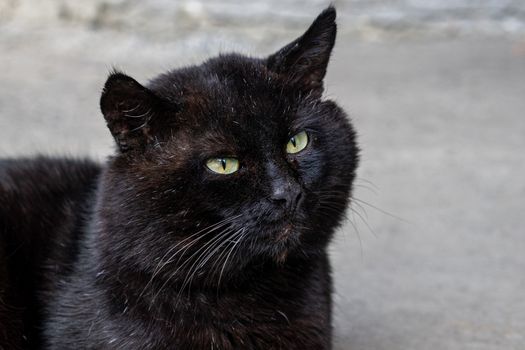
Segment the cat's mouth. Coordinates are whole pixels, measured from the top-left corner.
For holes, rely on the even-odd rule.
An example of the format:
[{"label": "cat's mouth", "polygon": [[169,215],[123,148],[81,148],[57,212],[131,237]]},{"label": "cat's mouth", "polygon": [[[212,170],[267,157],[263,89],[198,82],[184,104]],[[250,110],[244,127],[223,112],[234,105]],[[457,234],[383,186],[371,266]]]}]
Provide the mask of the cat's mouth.
[{"label": "cat's mouth", "polygon": [[294,251],[301,243],[304,230],[303,224],[301,223],[304,219],[304,215],[300,206],[298,206],[292,210],[278,210],[258,212],[253,209],[252,216],[238,226],[243,227],[247,230],[246,241],[252,243],[245,243],[249,247],[256,247],[257,254],[262,253],[267,256],[269,255],[274,261],[281,263],[285,261],[292,251]]},{"label": "cat's mouth", "polygon": [[273,214],[273,215],[264,217],[259,219],[261,224],[266,228],[266,230],[271,236],[276,238],[277,240],[284,239],[289,235],[296,231],[295,226],[297,219],[296,210],[292,211],[284,211],[278,214]]}]

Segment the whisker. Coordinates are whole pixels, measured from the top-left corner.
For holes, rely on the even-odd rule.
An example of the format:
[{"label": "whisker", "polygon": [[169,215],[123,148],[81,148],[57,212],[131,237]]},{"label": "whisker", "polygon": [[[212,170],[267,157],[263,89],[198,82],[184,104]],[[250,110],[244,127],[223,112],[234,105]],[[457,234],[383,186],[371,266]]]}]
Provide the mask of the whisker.
[{"label": "whisker", "polygon": [[365,209],[360,203],[353,201],[351,201],[350,206],[355,205],[360,209],[361,209],[365,217],[368,219],[368,214]]},{"label": "whisker", "polygon": [[374,236],[377,238],[377,234],[375,232],[368,223],[361,215],[360,213],[355,210],[351,207],[350,206],[351,211],[357,215],[363,222]]},{"label": "whisker", "polygon": [[218,286],[220,286],[220,284],[223,272],[224,272],[224,269],[231,254],[235,248],[244,236],[246,229],[244,228],[243,227],[241,235],[233,245],[231,250],[230,251],[230,252],[226,257],[225,261],[221,270],[218,282]]},{"label": "whisker", "polygon": [[363,204],[367,205],[372,208],[386,215],[396,219],[403,222],[410,224],[413,224],[410,222],[402,218],[377,207],[363,200],[359,199],[355,197],[352,197],[352,200],[354,200]]},{"label": "whisker", "polygon": [[338,190],[323,190],[321,191],[316,191],[313,193],[320,194],[341,194],[345,196],[348,194],[346,191]]},{"label": "whisker", "polygon": [[379,187],[371,181],[363,178],[361,177],[356,177],[355,181],[361,181],[366,183],[370,185],[375,188],[375,189],[379,191]]},{"label": "whisker", "polygon": [[[210,272],[214,272],[220,263],[219,263],[224,255],[229,251],[226,249],[222,251],[217,258],[210,269]],[[227,239],[228,243],[233,243],[237,242],[234,240],[240,235],[236,235],[229,238]]]},{"label": "whisker", "polygon": [[[363,261],[364,257],[362,241],[359,231],[355,223],[351,220],[349,220],[350,223],[353,227],[355,231],[358,238],[359,243],[360,247],[360,252],[361,258]],[[352,215],[354,219],[355,222],[355,220],[354,211],[353,213],[352,211]]]},{"label": "whisker", "polygon": [[378,191],[376,190],[372,187],[366,185],[360,184],[354,184],[353,186],[355,187],[362,188],[366,189],[370,191],[376,195],[378,195]]},{"label": "whisker", "polygon": [[[182,240],[170,248],[163,256],[159,261],[158,265],[154,270],[152,276],[148,282],[143,289],[139,296],[140,298],[149,286],[150,286],[154,279],[166,265],[170,264],[172,260],[180,251],[184,250],[184,252],[192,245],[205,236],[219,228],[242,216],[240,213],[239,215],[232,217],[227,218],[200,230]],[[182,244],[199,234],[202,234],[202,236],[197,238],[179,249],[164,262],[165,257]]]},{"label": "whisker", "polygon": [[218,291],[219,289],[223,274],[225,268],[230,256],[233,252],[236,246],[238,246],[238,244],[245,236],[245,229],[244,227],[241,235],[234,244],[231,249],[226,258],[220,273],[217,288]]},{"label": "whisker", "polygon": [[140,107],[141,107],[142,104],[140,102],[138,105],[133,108],[126,110],[122,110],[123,113],[128,113],[134,111]]},{"label": "whisker", "polygon": [[318,212],[326,214],[325,215],[325,217],[334,218],[334,215],[341,215],[344,221],[348,220],[348,216],[345,213],[330,207],[326,206],[325,206],[317,209]]},{"label": "whisker", "polygon": [[[202,229],[195,233],[187,237],[173,247],[169,249],[167,253],[165,254],[161,260],[168,254],[175,248],[189,239],[197,235],[202,234],[202,236],[193,241],[195,242],[218,229],[223,226],[242,216],[242,214],[239,214],[239,215],[232,217],[224,219],[203,229]],[[166,264],[170,263],[171,258],[169,258],[160,269],[162,269]]]},{"label": "whisker", "polygon": [[146,120],[144,123],[135,128],[129,131],[132,132],[139,130],[143,128],[147,125],[148,125],[149,120]]},{"label": "whisker", "polygon": [[[176,276],[178,272],[188,264],[190,263],[193,257],[202,252],[202,250],[209,246],[211,244],[215,243],[224,233],[229,231],[229,228],[226,228],[226,229],[213,238],[201,247],[188,258],[187,258],[183,264],[182,264],[172,273],[170,275],[162,285],[159,289],[158,291],[153,298],[152,301],[154,301],[159,294],[172,278]],[[179,260],[177,261],[180,261],[180,257]]]},{"label": "whisker", "polygon": [[[189,271],[188,276],[184,281],[180,290],[179,295],[182,293],[186,285],[190,286],[193,278],[199,269],[204,266],[209,259],[225,244],[228,243],[228,240],[221,240],[225,236],[234,231],[230,231],[220,236],[221,239],[216,240],[217,243],[213,245],[208,249],[201,253],[194,263],[190,268],[190,273]],[[238,232],[243,229],[238,230],[234,232]],[[192,267],[196,264],[195,268]],[[236,233],[231,234],[235,235]]]},{"label": "whisker", "polygon": [[126,117],[131,118],[141,118],[148,115],[152,110],[150,107],[147,111],[139,115],[134,115],[124,114]]}]

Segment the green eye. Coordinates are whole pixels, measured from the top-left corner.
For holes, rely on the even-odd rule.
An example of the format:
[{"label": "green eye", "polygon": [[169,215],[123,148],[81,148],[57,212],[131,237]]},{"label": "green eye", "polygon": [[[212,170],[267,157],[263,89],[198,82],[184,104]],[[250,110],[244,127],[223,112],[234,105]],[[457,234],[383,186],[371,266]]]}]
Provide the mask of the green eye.
[{"label": "green eye", "polygon": [[226,157],[222,158],[211,158],[207,160],[206,165],[210,170],[216,173],[225,175],[235,173],[239,168],[239,161],[235,158],[231,158]]},{"label": "green eye", "polygon": [[286,151],[287,153],[292,154],[297,153],[301,151],[307,146],[308,142],[308,136],[306,132],[302,131],[292,137],[291,137],[286,146]]}]

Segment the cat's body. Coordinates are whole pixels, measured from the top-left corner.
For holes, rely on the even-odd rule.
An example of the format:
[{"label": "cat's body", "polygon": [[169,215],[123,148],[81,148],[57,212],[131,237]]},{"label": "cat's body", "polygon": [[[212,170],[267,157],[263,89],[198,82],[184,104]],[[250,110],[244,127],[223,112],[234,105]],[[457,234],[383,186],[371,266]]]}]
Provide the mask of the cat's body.
[{"label": "cat's body", "polygon": [[234,54],[213,58],[202,65],[169,72],[154,79],[146,88],[121,72],[110,75],[101,99],[102,112],[120,150],[102,167],[88,162],[44,158],[5,162],[0,165],[0,260],[6,269],[0,271],[0,298],[9,309],[0,307],[0,326],[12,328],[0,335],[0,345],[9,348],[90,349],[331,349],[331,279],[326,247],[345,213],[358,158],[353,131],[343,111],[334,102],[322,100],[322,82],[335,37],[335,9],[326,9],[303,36],[266,59],[254,59]]},{"label": "cat's body", "polygon": [[0,321],[0,349],[35,349],[41,341],[40,327],[43,322],[45,303],[51,295],[56,295],[58,291],[59,281],[67,276],[72,270],[78,251],[78,243],[83,231],[89,208],[89,200],[95,189],[100,167],[92,162],[60,159],[49,159],[40,157],[35,159],[0,160]]}]

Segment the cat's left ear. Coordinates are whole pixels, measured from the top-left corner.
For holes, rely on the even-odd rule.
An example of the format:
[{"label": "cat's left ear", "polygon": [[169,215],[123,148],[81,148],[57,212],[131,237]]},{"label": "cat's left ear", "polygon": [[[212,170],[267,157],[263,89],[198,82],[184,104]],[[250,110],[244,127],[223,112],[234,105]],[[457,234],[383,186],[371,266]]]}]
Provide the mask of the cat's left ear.
[{"label": "cat's left ear", "polygon": [[321,93],[323,89],[323,79],[325,75],[330,56],[335,42],[336,34],[336,11],[334,7],[330,6],[321,13],[302,36],[284,47],[267,59],[266,64],[269,69],[283,76],[287,82],[298,85],[299,88],[307,90],[313,90]]}]

